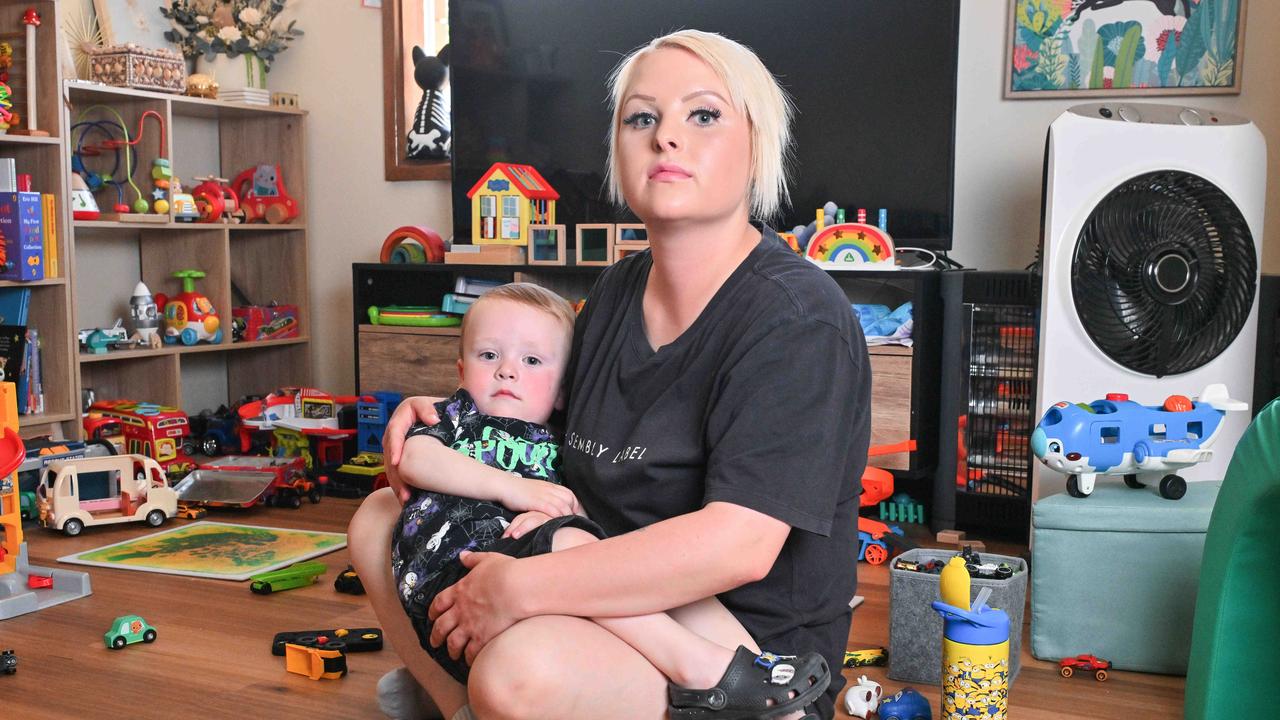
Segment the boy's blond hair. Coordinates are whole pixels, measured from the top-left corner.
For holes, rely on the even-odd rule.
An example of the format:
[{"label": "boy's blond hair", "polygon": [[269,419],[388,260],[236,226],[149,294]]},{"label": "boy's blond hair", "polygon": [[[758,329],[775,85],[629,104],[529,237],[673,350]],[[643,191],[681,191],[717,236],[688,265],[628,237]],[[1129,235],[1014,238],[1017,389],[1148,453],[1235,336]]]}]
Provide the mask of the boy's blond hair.
[{"label": "boy's blond hair", "polygon": [[746,46],[716,33],[688,29],[678,31],[655,39],[628,54],[613,71],[608,80],[612,118],[610,126],[606,185],[611,198],[618,206],[625,203],[617,170],[617,148],[623,96],[629,86],[636,62],[648,53],[661,48],[678,48],[690,52],[705,62],[726,86],[735,109],[750,121],[751,155],[750,211],[753,217],[766,221],[777,215],[788,200],[788,173],[792,155],[791,118],[795,110],[792,100],[756,54]]},{"label": "boy's blond hair", "polygon": [[554,317],[565,329],[566,337],[571,339],[576,318],[576,314],[571,304],[559,295],[539,285],[521,282],[501,285],[481,295],[463,316],[460,329],[459,356],[461,357],[469,320],[475,307],[483,303],[494,300],[505,300],[527,306],[547,313]]}]

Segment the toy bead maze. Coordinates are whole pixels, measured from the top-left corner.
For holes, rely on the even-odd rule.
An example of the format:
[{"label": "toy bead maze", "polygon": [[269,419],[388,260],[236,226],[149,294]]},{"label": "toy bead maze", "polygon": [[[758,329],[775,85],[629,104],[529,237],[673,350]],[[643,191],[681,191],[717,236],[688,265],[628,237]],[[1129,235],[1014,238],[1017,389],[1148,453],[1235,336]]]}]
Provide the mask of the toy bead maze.
[{"label": "toy bead maze", "polygon": [[[82,572],[29,566],[21,525],[19,489],[16,471],[25,456],[25,448],[19,435],[15,384],[0,382],[0,533],[4,534],[0,542],[0,621],[85,596],[91,593],[88,575]],[[52,578],[51,586],[35,589],[29,588],[28,577]]]},{"label": "toy bead maze", "polygon": [[844,269],[892,269],[894,265],[894,246],[891,237],[878,227],[862,223],[838,223],[825,227],[817,232],[807,246],[806,257],[823,268]]}]

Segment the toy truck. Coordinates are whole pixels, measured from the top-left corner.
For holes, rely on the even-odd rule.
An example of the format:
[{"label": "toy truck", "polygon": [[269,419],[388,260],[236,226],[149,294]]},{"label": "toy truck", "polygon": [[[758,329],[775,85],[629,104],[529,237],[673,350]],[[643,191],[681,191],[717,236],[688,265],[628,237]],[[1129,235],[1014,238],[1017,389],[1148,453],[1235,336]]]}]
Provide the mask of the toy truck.
[{"label": "toy truck", "polygon": [[58,461],[49,465],[37,490],[39,521],[46,528],[62,531],[69,536],[77,536],[86,526],[142,521],[155,528],[177,513],[177,494],[168,484],[165,472],[155,460],[142,455],[121,455]]}]

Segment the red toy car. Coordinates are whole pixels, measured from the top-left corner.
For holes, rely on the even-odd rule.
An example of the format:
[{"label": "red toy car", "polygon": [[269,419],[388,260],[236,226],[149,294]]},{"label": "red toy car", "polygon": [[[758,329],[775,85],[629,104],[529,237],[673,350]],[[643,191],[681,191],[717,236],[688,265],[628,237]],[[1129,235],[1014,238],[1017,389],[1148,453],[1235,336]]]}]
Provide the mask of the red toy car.
[{"label": "red toy car", "polygon": [[1111,667],[1110,661],[1102,659],[1090,654],[1084,654],[1073,657],[1060,659],[1060,674],[1067,678],[1072,677],[1076,670],[1094,673],[1096,680],[1105,681],[1108,676],[1108,672]]},{"label": "red toy car", "polygon": [[28,587],[32,589],[47,588],[53,588],[53,578],[50,576],[28,575]]}]

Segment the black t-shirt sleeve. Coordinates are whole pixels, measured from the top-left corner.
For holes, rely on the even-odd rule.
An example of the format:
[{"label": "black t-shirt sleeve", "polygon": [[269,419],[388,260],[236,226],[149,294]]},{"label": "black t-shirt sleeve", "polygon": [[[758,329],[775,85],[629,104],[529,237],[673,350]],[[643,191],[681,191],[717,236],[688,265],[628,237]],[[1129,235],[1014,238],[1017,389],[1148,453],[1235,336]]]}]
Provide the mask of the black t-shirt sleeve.
[{"label": "black t-shirt sleeve", "polygon": [[437,439],[447,447],[451,447],[456,438],[459,417],[468,411],[468,406],[472,404],[469,394],[460,389],[453,396],[435,404],[439,421],[436,425],[414,424],[406,434],[406,439],[416,436],[423,435]]},{"label": "black t-shirt sleeve", "polygon": [[708,461],[704,502],[721,501],[747,507],[785,522],[793,527],[825,536],[829,535],[840,491],[851,479],[842,476],[854,451],[851,433],[868,403],[865,347],[852,347],[847,330],[814,318],[782,322],[753,344],[728,371],[707,422]]}]

